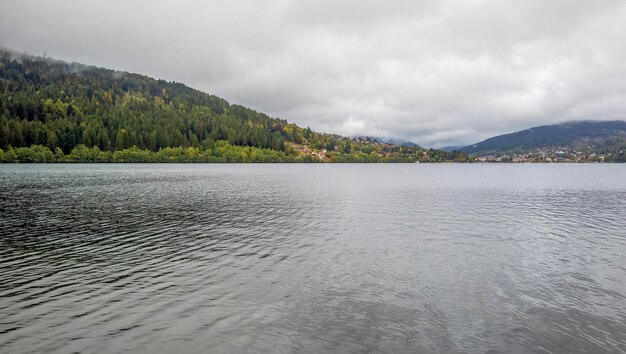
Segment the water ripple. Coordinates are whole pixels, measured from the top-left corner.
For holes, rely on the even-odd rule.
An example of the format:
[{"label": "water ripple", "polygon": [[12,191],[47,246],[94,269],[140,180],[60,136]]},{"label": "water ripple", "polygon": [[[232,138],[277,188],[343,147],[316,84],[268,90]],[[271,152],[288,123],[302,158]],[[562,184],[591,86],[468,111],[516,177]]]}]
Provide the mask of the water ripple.
[{"label": "water ripple", "polygon": [[556,166],[396,165],[302,165],[3,165],[0,170],[0,346],[2,352],[268,352],[436,352],[447,353],[490,352],[617,353],[626,351],[626,167],[615,165]]}]

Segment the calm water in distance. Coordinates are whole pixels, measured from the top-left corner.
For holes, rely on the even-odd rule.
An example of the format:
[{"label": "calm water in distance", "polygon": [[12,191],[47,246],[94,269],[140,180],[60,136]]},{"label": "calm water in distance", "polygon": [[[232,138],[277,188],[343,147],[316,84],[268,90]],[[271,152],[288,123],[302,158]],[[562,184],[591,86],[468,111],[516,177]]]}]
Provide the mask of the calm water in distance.
[{"label": "calm water in distance", "polygon": [[417,165],[152,165],[0,165],[0,353],[140,352],[281,353],[433,352],[438,353],[530,352],[563,353],[626,353],[626,165]]}]

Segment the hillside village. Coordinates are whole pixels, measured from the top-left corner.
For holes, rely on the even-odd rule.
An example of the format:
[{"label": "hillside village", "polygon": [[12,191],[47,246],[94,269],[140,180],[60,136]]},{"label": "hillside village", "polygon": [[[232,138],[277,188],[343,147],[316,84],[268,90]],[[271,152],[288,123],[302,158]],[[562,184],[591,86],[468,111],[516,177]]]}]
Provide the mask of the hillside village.
[{"label": "hillside village", "polygon": [[614,153],[610,152],[600,153],[562,147],[553,147],[551,148],[544,148],[536,149],[530,152],[516,152],[485,154],[479,155],[473,158],[473,162],[481,162],[488,163],[501,162],[524,163],[589,163],[612,162],[623,162],[625,157],[623,148]]}]

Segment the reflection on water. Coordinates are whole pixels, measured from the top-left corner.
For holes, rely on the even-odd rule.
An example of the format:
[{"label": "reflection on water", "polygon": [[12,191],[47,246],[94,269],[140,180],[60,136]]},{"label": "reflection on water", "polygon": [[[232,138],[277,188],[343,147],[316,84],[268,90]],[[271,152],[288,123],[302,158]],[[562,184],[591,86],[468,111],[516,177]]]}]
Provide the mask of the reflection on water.
[{"label": "reflection on water", "polygon": [[0,346],[2,352],[272,352],[520,352],[625,352],[626,344],[626,165],[60,165],[1,165],[0,170]]}]

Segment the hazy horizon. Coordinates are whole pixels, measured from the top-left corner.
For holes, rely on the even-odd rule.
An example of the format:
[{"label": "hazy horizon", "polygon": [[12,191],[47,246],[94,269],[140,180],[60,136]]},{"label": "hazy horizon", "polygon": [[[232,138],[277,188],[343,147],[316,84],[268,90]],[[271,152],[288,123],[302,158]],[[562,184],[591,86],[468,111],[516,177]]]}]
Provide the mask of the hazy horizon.
[{"label": "hazy horizon", "polygon": [[174,2],[100,2],[87,4],[77,1],[37,2],[29,0],[16,3],[0,0],[0,46],[14,51],[131,72],[177,82],[315,130],[353,136],[373,136],[400,139],[431,147],[472,144],[490,137],[536,126],[578,120],[624,120],[626,116],[626,66],[625,33],[621,28],[626,19],[626,1],[581,1],[523,2],[468,1],[420,2],[398,1],[382,4],[374,2],[319,2],[309,4],[287,1],[227,3],[190,1]]}]

